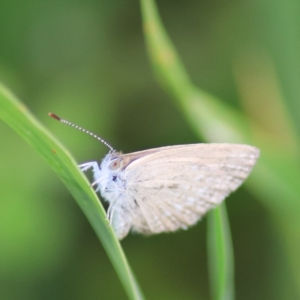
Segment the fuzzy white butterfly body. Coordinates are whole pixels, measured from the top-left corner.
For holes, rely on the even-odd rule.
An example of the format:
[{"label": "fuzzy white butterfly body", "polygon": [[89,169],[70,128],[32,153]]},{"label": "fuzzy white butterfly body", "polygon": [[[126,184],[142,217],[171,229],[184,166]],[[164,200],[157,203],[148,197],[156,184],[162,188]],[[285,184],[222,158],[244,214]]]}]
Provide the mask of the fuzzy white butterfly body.
[{"label": "fuzzy white butterfly body", "polygon": [[112,151],[104,158],[100,165],[96,162],[86,163],[80,166],[83,172],[92,167],[94,174],[94,183],[104,199],[109,202],[108,216],[119,240],[124,238],[130,230],[144,234],[151,234],[174,231],[181,228],[185,229],[194,224],[209,210],[223,201],[230,193],[238,188],[250,173],[259,155],[259,150],[252,146],[233,144],[194,144],[158,148],[127,154],[123,154]]}]

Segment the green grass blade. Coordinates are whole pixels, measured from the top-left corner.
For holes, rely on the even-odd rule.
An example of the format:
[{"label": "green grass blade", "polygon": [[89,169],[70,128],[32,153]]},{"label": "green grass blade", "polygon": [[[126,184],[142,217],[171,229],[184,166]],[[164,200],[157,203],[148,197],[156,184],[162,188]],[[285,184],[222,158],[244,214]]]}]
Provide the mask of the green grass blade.
[{"label": "green grass blade", "polygon": [[208,249],[209,267],[211,290],[212,295],[214,300],[225,300],[234,299],[234,264],[233,260],[234,256],[233,251],[229,223],[225,206],[223,203],[222,205],[208,214]]},{"label": "green grass blade", "polygon": [[14,130],[43,157],[64,183],[76,200],[90,222],[107,253],[124,287],[129,299],[144,299],[141,292],[130,268],[120,244],[116,238],[111,227],[107,225],[105,218],[105,212],[97,196],[90,186],[87,180],[78,168],[76,163],[68,151],[59,143],[55,139],[34,117],[21,102],[18,101],[15,96],[2,85],[0,85],[0,118],[10,126]]},{"label": "green grass blade", "polygon": [[250,143],[250,134],[247,122],[241,113],[229,107],[224,103],[218,99],[200,90],[192,84],[183,64],[167,34],[160,19],[154,0],[141,0],[141,4],[143,17],[145,36],[149,54],[155,71],[161,84],[173,95],[182,111],[186,116],[191,125],[199,135],[215,142],[229,142]]}]

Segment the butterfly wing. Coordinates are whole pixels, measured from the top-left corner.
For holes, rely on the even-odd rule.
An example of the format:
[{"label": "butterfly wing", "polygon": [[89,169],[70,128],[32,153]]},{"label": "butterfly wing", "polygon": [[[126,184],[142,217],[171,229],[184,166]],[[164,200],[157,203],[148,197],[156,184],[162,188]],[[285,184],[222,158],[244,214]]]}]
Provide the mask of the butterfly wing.
[{"label": "butterfly wing", "polygon": [[248,176],[256,162],[260,152],[257,148],[245,145],[227,144],[195,144],[188,145],[164,147],[123,155],[129,162],[125,169],[127,186],[126,191],[127,198],[137,209],[130,210],[130,221],[133,230],[145,234],[149,234],[174,231],[180,228],[185,229],[189,226],[195,224],[206,212],[220,203],[233,191],[237,189]]}]

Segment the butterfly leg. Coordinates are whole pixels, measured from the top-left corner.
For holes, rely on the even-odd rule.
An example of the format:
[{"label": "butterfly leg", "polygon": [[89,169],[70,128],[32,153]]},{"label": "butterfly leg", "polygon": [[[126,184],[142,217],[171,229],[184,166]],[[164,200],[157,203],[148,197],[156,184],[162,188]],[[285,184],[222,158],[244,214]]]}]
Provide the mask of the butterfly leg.
[{"label": "butterfly leg", "polygon": [[114,202],[110,204],[108,209],[107,212],[106,218],[109,222],[109,225],[111,225],[113,217],[114,212],[117,207],[118,207],[119,202],[117,201]]},{"label": "butterfly leg", "polygon": [[84,172],[91,168],[93,169],[93,172],[100,170],[100,169],[97,162],[93,161],[94,162],[89,162],[78,165],[78,167],[82,170],[80,171]]},{"label": "butterfly leg", "polygon": [[[78,166],[81,170],[83,172],[87,171],[88,169],[92,169],[94,177],[94,182],[90,185],[92,186],[96,185],[101,179],[101,170],[99,164],[97,162],[93,161],[94,162],[89,162],[81,164]],[[98,186],[95,191],[98,192],[100,188]]]}]

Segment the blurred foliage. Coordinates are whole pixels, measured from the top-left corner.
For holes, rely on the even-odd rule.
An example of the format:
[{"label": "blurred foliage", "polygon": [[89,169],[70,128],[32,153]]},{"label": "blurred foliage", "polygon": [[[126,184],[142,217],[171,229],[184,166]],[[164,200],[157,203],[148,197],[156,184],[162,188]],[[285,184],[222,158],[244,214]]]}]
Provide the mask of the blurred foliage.
[{"label": "blurred foliage", "polygon": [[[234,115],[248,125],[252,143],[262,149],[262,159],[248,182],[252,194],[241,188],[226,201],[230,219],[235,257],[236,299],[299,299],[300,240],[298,234],[300,228],[299,177],[299,72],[299,2],[293,1],[264,1],[213,2],[201,1],[159,1],[158,6],[163,21],[195,85],[221,99],[225,110],[230,106],[234,108]],[[206,113],[201,106],[195,107],[190,115],[183,104],[173,105],[173,98],[157,87],[148,60],[142,31],[141,12],[137,2],[107,1],[53,1],[49,2],[16,0],[0,2],[0,79],[18,95],[45,126],[60,136],[79,162],[102,159],[106,149],[88,137],[57,124],[46,116],[50,110],[101,135],[116,148],[126,152],[158,146],[198,142],[200,129],[195,124],[202,121],[197,114]],[[125,293],[105,253],[87,221],[67,191],[45,164],[13,131],[3,124],[0,128],[1,146],[0,257],[0,299],[125,299]],[[146,238],[130,234],[122,243],[127,257],[148,299],[209,299],[206,244],[205,236],[206,220],[186,232]],[[225,129],[219,118],[212,123],[213,127],[201,133],[204,138],[218,142]],[[216,109],[221,119],[224,114]],[[224,134],[223,141],[230,138]]]}]

